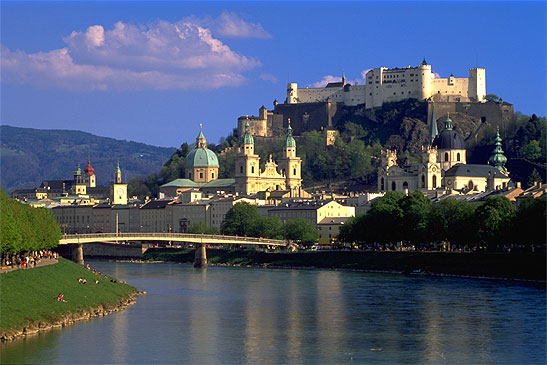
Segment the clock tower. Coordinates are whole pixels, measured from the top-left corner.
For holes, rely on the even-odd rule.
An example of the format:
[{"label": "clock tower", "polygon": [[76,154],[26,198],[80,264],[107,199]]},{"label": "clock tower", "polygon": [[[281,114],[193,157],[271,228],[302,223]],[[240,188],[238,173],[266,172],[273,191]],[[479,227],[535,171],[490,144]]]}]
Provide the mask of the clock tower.
[{"label": "clock tower", "polygon": [[115,173],[115,180],[111,183],[110,188],[110,193],[111,201],[113,205],[127,205],[128,201],[127,192],[127,184],[122,183],[122,175],[120,167],[118,161],[117,167]]}]

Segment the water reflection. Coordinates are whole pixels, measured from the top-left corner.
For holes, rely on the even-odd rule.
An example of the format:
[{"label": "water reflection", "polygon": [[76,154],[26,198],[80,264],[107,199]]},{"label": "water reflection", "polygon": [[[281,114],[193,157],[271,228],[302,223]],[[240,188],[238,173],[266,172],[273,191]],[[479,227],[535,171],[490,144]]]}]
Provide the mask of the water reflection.
[{"label": "water reflection", "polygon": [[495,281],[421,277],[330,271],[298,270],[272,270],[214,267],[199,271],[189,265],[94,262],[98,270],[127,281],[150,294],[137,299],[137,304],[122,312],[7,345],[2,345],[1,363],[250,363],[254,364],[303,363],[546,363],[545,288],[514,283],[506,285]]}]

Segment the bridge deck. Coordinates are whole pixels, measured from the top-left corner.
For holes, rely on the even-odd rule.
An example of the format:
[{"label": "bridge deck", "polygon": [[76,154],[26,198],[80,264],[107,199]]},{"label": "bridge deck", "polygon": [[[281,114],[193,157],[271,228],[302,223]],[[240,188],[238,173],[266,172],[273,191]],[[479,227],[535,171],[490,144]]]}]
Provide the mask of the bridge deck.
[{"label": "bridge deck", "polygon": [[84,234],[76,234],[64,235],[59,242],[59,245],[81,243],[87,243],[111,241],[166,241],[192,243],[205,244],[234,244],[257,245],[280,246],[287,246],[287,241],[248,237],[217,235],[185,234],[187,233],[148,233],[142,232],[140,233],[106,233]]}]

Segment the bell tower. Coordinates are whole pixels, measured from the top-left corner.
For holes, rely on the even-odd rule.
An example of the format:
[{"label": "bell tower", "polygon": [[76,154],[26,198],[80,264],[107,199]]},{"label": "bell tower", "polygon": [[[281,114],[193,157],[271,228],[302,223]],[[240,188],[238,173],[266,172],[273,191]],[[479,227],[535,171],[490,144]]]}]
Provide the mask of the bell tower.
[{"label": "bell tower", "polygon": [[122,174],[118,161],[117,165],[114,176],[115,176],[115,180],[110,185],[110,193],[111,203],[114,205],[127,205],[128,201],[127,190],[127,184],[122,182]]},{"label": "bell tower", "polygon": [[301,188],[302,181],[301,174],[301,159],[296,154],[296,143],[294,138],[292,135],[292,129],[290,123],[290,117],[289,119],[283,151],[284,151],[284,157],[279,159],[279,166],[281,174],[285,176],[287,189],[291,190],[291,197]]},{"label": "bell tower", "polygon": [[245,126],[245,132],[241,140],[240,153],[235,159],[235,175],[236,192],[243,194],[253,194],[259,191],[260,167],[260,157],[254,154],[254,139],[250,132],[250,127],[248,121]]}]

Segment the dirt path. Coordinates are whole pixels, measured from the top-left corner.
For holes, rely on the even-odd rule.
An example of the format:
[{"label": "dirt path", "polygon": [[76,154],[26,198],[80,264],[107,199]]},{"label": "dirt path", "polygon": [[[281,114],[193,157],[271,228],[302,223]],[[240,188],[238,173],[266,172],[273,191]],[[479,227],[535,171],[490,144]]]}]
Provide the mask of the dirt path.
[{"label": "dirt path", "polygon": [[[36,265],[36,267],[45,266],[58,263],[58,259],[52,259],[42,258]],[[0,268],[0,273],[3,273],[15,270],[21,269],[20,266],[13,266],[7,267],[3,266],[1,267]],[[33,268],[26,268],[23,270],[31,269]]]}]

